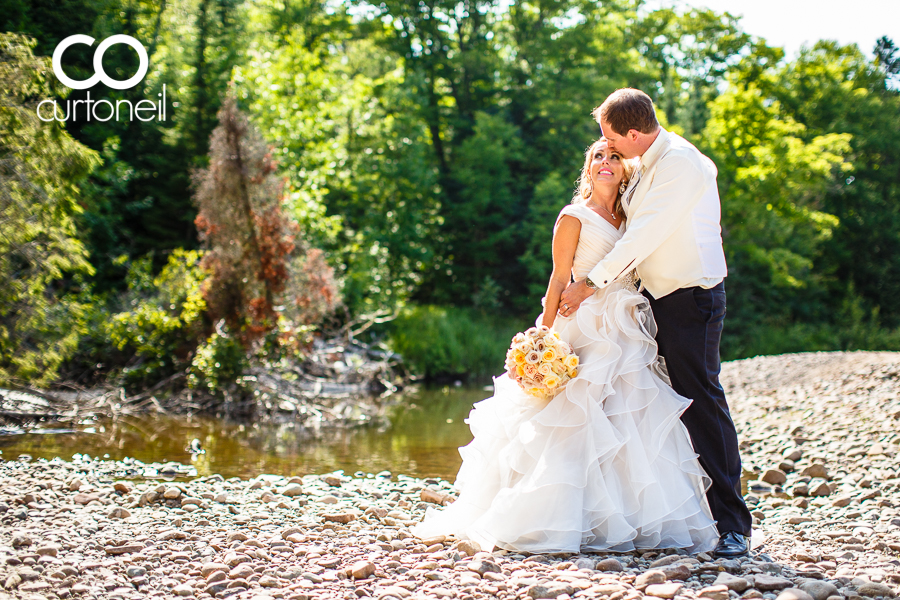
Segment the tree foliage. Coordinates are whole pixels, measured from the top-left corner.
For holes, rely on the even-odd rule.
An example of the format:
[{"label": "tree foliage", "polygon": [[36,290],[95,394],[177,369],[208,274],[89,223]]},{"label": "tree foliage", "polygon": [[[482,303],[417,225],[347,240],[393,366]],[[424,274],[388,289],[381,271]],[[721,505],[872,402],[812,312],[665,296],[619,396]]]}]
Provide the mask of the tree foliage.
[{"label": "tree foliage", "polygon": [[0,199],[0,383],[32,381],[42,385],[53,380],[61,363],[73,353],[79,339],[82,308],[72,287],[64,284],[93,273],[86,250],[76,233],[75,218],[80,213],[78,184],[100,161],[96,154],[77,142],[56,122],[44,123],[37,117],[36,107],[39,100],[53,94],[65,94],[48,75],[49,59],[32,56],[34,41],[20,35],[0,33]]},{"label": "tree foliage", "polygon": [[223,320],[246,348],[278,327],[279,307],[284,302],[290,303],[300,317],[318,320],[335,305],[338,299],[332,281],[331,268],[322,263],[317,252],[306,252],[300,259],[303,263],[294,267],[295,292],[291,298],[284,298],[296,247],[295,237],[299,227],[284,212],[283,181],[275,175],[276,165],[269,149],[257,131],[238,108],[235,98],[227,96],[219,112],[219,125],[213,132],[210,144],[210,167],[195,172],[196,202],[198,207],[197,226],[207,251],[202,265],[210,274],[204,285],[203,293],[211,320]]},{"label": "tree foliage", "polygon": [[[332,2],[321,0],[66,0],[51,7],[45,0],[6,0],[0,13],[0,29],[31,34],[42,56],[70,33],[89,33],[99,40],[117,32],[136,36],[150,51],[150,71],[142,84],[131,90],[92,89],[93,97],[136,99],[155,96],[166,86],[170,120],[161,123],[79,122],[13,130],[35,138],[18,160],[49,179],[29,178],[56,202],[16,213],[15,223],[55,219],[58,256],[33,289],[44,289],[35,324],[73,318],[75,292],[121,317],[119,366],[133,364],[148,323],[135,321],[133,277],[142,268],[152,287],[176,252],[205,247],[205,317],[177,335],[195,335],[191,367],[211,389],[225,389],[234,377],[213,374],[214,367],[270,336],[298,340],[333,312],[339,289],[344,308],[337,322],[407,315],[396,323],[474,323],[487,328],[483,313],[502,313],[529,323],[537,312],[551,264],[550,245],[554,217],[571,196],[585,149],[600,133],[589,113],[614,89],[631,85],[651,93],[665,126],[686,136],[715,160],[719,168],[730,303],[723,348],[728,358],[807,347],[887,347],[900,323],[900,104],[897,48],[890,38],[879,39],[871,59],[858,48],[822,40],[788,62],[782,50],[746,33],[734,16],[703,9],[655,9],[632,1],[538,0],[510,3],[491,0],[395,0]],[[9,101],[25,107],[39,95],[66,97],[44,66],[16,67],[13,78],[33,86]],[[136,55],[119,46],[105,56],[105,70],[122,79],[134,72]],[[92,72],[92,49],[78,46],[65,54],[63,67],[75,78]],[[38,334],[33,348],[69,348],[75,338]],[[395,341],[414,353],[410,332],[394,331]],[[462,363],[441,358],[444,349],[434,349],[432,365]],[[35,199],[19,193],[16,206],[38,206]],[[163,295],[146,293],[151,305]],[[191,190],[191,171],[201,174]]]}]

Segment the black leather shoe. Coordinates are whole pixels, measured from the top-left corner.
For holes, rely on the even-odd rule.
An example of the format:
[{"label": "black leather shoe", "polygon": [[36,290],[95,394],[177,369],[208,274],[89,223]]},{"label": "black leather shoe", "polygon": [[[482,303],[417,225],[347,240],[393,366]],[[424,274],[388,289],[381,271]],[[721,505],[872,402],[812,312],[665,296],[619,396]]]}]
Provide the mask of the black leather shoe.
[{"label": "black leather shoe", "polygon": [[739,532],[731,531],[727,531],[722,534],[714,551],[715,558],[732,558],[746,555],[749,550],[749,545],[747,537]]}]

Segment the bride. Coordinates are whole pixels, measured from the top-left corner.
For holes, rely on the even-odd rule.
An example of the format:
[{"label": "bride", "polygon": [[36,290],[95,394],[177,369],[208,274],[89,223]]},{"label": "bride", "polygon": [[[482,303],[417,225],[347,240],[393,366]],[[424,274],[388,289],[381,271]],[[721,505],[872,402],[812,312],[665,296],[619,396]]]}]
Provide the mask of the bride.
[{"label": "bride", "polygon": [[494,396],[475,404],[467,420],[475,439],[459,450],[464,460],[457,477],[458,500],[443,509],[428,508],[424,520],[412,529],[414,535],[424,538],[443,534],[476,541],[484,550],[501,549],[539,553],[594,551],[627,551],[637,548],[683,548],[695,553],[715,548],[718,536],[705,493],[710,481],[700,466],[680,416],[692,401],[673,392],[656,352],[655,325],[647,300],[634,288],[634,279],[598,290],[569,318],[557,314],[561,294],[573,277],[583,279],[624,233],[624,213],[620,199],[634,167],[600,139],[588,148],[574,200],[561,211],[554,228],[552,273],[545,298],[545,309],[536,324],[551,327],[579,354],[578,375],[548,402],[528,395],[509,377],[494,377]]}]

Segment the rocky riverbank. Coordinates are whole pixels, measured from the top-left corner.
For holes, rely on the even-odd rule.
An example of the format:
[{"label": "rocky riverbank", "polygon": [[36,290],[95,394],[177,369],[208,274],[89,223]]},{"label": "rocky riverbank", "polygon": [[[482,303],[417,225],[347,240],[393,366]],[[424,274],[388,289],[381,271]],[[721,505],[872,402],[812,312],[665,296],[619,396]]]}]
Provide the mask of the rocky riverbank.
[{"label": "rocky riverbank", "polygon": [[448,482],[382,474],[279,476],[264,475],[248,480],[212,477],[167,481],[119,481],[115,478],[145,467],[162,474],[186,475],[170,466],[94,460],[0,462],[0,598],[155,598],[160,597],[325,599],[490,598],[604,598],[609,600],[672,599],[854,600],[895,596],[900,580],[900,478],[895,458],[900,445],[900,355],[885,353],[833,353],[758,358],[726,364],[723,374],[739,430],[760,546],[747,559],[714,561],[709,555],[686,556],[672,551],[538,556],[483,551],[469,542],[438,538],[418,541],[407,532],[429,505],[450,501],[454,490]]}]

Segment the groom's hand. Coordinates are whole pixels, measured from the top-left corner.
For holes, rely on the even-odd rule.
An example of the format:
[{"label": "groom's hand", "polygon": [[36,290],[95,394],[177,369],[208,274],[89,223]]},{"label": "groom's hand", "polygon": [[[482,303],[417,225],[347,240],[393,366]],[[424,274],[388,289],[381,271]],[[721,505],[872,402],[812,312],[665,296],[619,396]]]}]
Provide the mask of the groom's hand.
[{"label": "groom's hand", "polygon": [[592,295],[594,291],[585,284],[583,280],[579,280],[569,285],[563,292],[560,299],[559,312],[561,316],[567,317],[571,316],[585,299]]}]

